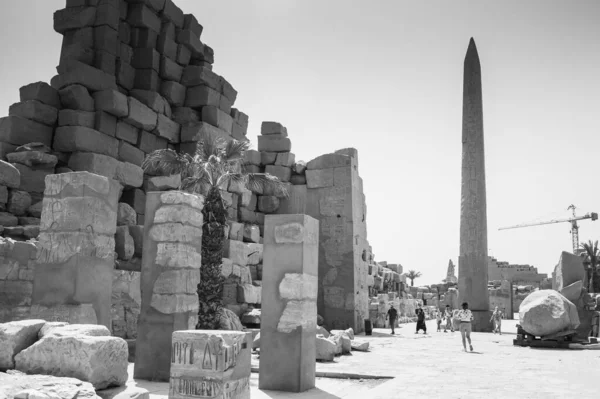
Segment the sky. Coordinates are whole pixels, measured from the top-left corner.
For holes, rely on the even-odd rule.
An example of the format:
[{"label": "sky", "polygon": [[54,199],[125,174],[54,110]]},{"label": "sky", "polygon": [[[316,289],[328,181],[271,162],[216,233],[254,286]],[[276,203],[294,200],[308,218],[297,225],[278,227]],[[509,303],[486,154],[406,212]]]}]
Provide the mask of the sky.
[{"label": "sky", "polygon": [[[600,1],[594,0],[413,1],[395,0],[360,1],[352,0],[177,0],[177,4],[187,13],[193,13],[205,28],[201,39],[215,50],[214,71],[227,79],[239,92],[235,106],[250,116],[249,136],[255,147],[261,121],[279,121],[287,127],[296,159],[308,160],[341,148],[355,147],[359,154],[359,167],[367,200],[368,237],[377,261],[386,260],[423,273],[417,284],[434,284],[445,277],[448,260],[458,261],[459,240],[463,61],[470,37],[475,38],[482,66],[489,254],[505,262],[534,265],[543,273],[551,273],[563,250],[571,251],[570,225],[566,223],[499,231],[502,226],[569,217],[568,205],[576,204],[578,214],[600,212],[597,153],[600,146]],[[2,116],[18,98],[18,87],[37,81],[49,81],[56,72],[62,37],[52,29],[52,13],[65,6],[64,0],[22,0],[3,3],[0,18],[0,79]],[[580,241],[600,239],[600,221],[583,220],[580,224]]]}]

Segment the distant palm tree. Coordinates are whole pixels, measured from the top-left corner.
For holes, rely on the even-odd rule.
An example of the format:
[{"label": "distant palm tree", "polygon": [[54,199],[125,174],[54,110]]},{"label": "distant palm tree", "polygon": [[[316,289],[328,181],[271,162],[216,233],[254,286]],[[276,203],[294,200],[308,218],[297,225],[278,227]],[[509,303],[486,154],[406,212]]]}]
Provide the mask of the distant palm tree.
[{"label": "distant palm tree", "polygon": [[593,242],[590,240],[586,243],[581,243],[579,247],[583,250],[581,254],[584,259],[584,264],[588,265],[588,273],[589,279],[588,288],[588,292],[596,292],[600,291],[599,287],[596,286],[600,285],[600,281],[597,268],[600,263],[600,255],[597,240]]},{"label": "distant palm tree", "polygon": [[414,279],[418,278],[422,276],[421,272],[418,272],[414,270],[409,270],[406,276],[408,278],[411,280],[411,286],[414,286]]},{"label": "distant palm tree", "polygon": [[220,191],[227,189],[230,183],[244,186],[252,191],[260,193],[267,192],[283,196],[288,196],[286,187],[277,177],[264,173],[247,173],[244,164],[244,152],[249,149],[249,143],[232,140],[227,141],[214,135],[206,134],[198,140],[196,153],[192,156],[186,153],[179,153],[170,149],[161,149],[148,154],[142,165],[145,172],[155,175],[181,175],[181,183],[179,189],[192,193],[205,195],[205,202],[203,210],[203,228],[201,256],[200,282],[197,288],[199,303],[198,323],[195,329],[218,329],[223,308],[222,295],[224,279],[221,273],[221,268],[227,218],[227,211]]}]

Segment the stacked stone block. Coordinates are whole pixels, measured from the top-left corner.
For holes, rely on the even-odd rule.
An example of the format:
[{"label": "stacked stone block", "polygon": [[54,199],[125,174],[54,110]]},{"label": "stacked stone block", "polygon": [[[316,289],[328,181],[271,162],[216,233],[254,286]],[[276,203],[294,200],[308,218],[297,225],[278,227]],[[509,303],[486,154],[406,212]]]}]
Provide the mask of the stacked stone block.
[{"label": "stacked stone block", "polygon": [[148,193],[142,262],[141,285],[143,289],[141,293],[141,310],[138,324],[136,350],[136,360],[134,374],[136,378],[168,381],[171,355],[171,336],[174,331],[194,329],[196,325],[198,308],[197,286],[200,281],[201,251],[204,197],[177,191]]}]

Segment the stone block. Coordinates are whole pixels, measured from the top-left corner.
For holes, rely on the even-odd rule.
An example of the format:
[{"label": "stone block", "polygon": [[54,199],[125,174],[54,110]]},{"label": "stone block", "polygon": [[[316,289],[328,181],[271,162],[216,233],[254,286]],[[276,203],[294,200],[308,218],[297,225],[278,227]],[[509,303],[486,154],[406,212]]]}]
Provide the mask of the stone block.
[{"label": "stone block", "polygon": [[171,105],[175,107],[179,107],[183,106],[185,102],[186,92],[186,88],[179,83],[171,81],[163,81],[160,87],[160,93]]},{"label": "stone block", "polygon": [[199,37],[194,35],[192,31],[184,29],[178,32],[176,39],[177,43],[181,44],[187,47],[191,52],[192,56],[196,56],[204,52],[204,44],[200,41]]},{"label": "stone block", "polygon": [[189,65],[184,69],[181,81],[182,84],[187,87],[193,87],[201,85],[206,86],[218,92],[220,92],[221,87],[220,82],[220,77],[210,69],[200,66]]},{"label": "stone block", "polygon": [[176,60],[178,64],[184,67],[188,65],[190,61],[191,57],[191,50],[186,46],[182,44],[178,44],[177,49],[177,55]]},{"label": "stone block", "polygon": [[347,155],[341,154],[332,153],[322,155],[308,162],[306,168],[309,170],[322,169],[326,169],[351,166],[354,167],[356,166],[356,158],[353,158]]},{"label": "stone block", "polygon": [[179,189],[181,182],[181,178],[179,174],[175,175],[167,176],[159,176],[147,177],[144,182],[144,189],[146,192],[157,191],[166,191]]},{"label": "stone block", "polygon": [[105,51],[96,51],[93,66],[111,75],[116,75],[117,60],[116,56]]},{"label": "stone block", "polygon": [[128,90],[132,90],[135,84],[136,72],[134,68],[128,63],[121,59],[118,59],[116,66],[116,81],[118,85]]},{"label": "stone block", "polygon": [[115,57],[119,54],[120,45],[117,30],[107,25],[102,25],[94,28],[94,48],[98,51],[102,51],[107,53]]},{"label": "stone block", "polygon": [[144,152],[129,143],[123,141],[119,141],[118,159],[121,161],[130,163],[137,166],[141,166],[145,157]]},{"label": "stone block", "polygon": [[35,82],[20,88],[20,101],[23,102],[33,100],[38,101],[57,109],[61,109],[61,104],[59,96],[57,90],[53,88],[45,82]]},{"label": "stone block", "polygon": [[158,114],[157,125],[154,131],[155,134],[166,139],[171,143],[179,143],[180,139],[180,134],[181,126],[176,122],[162,114]]},{"label": "stone block", "polygon": [[142,4],[130,4],[127,17],[127,21],[132,27],[141,28],[147,28],[155,32],[160,32],[161,28],[161,21],[157,14],[149,8]]},{"label": "stone block", "polygon": [[258,226],[249,224],[245,224],[243,230],[243,239],[245,242],[260,243],[261,238],[260,235],[260,230]]},{"label": "stone block", "polygon": [[177,60],[178,45],[172,37],[165,33],[161,33],[158,38],[156,47],[159,52],[166,57],[171,60]]},{"label": "stone block", "polygon": [[295,154],[291,153],[287,153],[283,152],[285,153],[277,153],[277,156],[275,161],[275,165],[289,167],[287,168],[292,168],[292,167],[295,163]]},{"label": "stone block", "polygon": [[[237,97],[237,92],[233,87],[225,78],[221,77],[220,78],[220,83],[219,81],[220,89],[220,90],[223,95],[229,102],[230,103],[229,108],[226,112],[229,114],[230,113],[230,109]],[[208,46],[206,46],[205,51],[206,49]],[[206,59],[205,62],[207,62]]]},{"label": "stone block", "polygon": [[9,213],[5,212],[0,212],[0,226],[6,227],[17,226],[18,224],[18,218],[15,216]]},{"label": "stone block", "polygon": [[83,85],[74,84],[59,90],[60,100],[63,108],[92,112],[95,111],[95,106],[93,97],[89,94],[88,90]]},{"label": "stone block", "polygon": [[200,396],[204,397],[245,398],[250,398],[250,382],[252,339],[252,333],[239,331],[190,330],[174,332],[170,349],[171,357],[171,364],[169,390],[169,397],[175,399],[182,399]]},{"label": "stone block", "polygon": [[59,75],[51,79],[51,84],[55,89],[59,90],[70,85],[79,84],[93,91],[98,91],[117,88],[115,77],[98,69],[76,60],[62,60],[58,68]]},{"label": "stone block", "polygon": [[280,202],[278,198],[274,196],[258,196],[257,202],[258,210],[264,213],[272,213],[276,212],[279,207]]},{"label": "stone block", "polygon": [[22,164],[16,163],[14,165],[20,173],[21,179],[19,189],[31,193],[42,193],[44,190],[45,181],[45,177],[54,173],[54,167],[46,168],[32,168],[28,166]]},{"label": "stone block", "polygon": [[7,116],[9,117],[0,118],[0,141],[1,141],[15,145],[22,145],[34,142],[38,142],[48,146],[51,144],[53,128],[36,122],[31,120],[15,116]]},{"label": "stone block", "polygon": [[334,169],[317,169],[313,170],[306,170],[306,177],[307,187],[310,189],[315,188],[332,187],[334,184]]},{"label": "stone block", "polygon": [[156,150],[161,149],[166,149],[168,146],[168,141],[165,139],[152,134],[145,131],[141,131],[141,133],[138,146],[139,146],[139,149],[146,153],[150,153]]},{"label": "stone block", "polygon": [[236,222],[232,221],[227,221],[228,229],[229,227],[229,232],[228,236],[230,240],[241,241],[243,241],[244,237],[244,225],[241,223]]},{"label": "stone block", "polygon": [[184,17],[184,22],[183,29],[190,30],[196,36],[200,37],[202,33],[203,29],[202,25],[200,25],[195,16],[191,14],[185,14]]},{"label": "stone block", "polygon": [[257,212],[253,211],[248,208],[244,207],[238,207],[238,215],[241,222],[254,224],[263,225],[264,223],[264,219],[265,215],[261,212]]},{"label": "stone block", "polygon": [[25,320],[21,321],[16,321],[0,324],[0,335],[1,341],[0,350],[0,371],[4,371],[14,369],[15,365],[14,359],[16,355],[37,341],[39,331],[45,325],[45,320]]},{"label": "stone block", "polygon": [[137,69],[135,73],[134,86],[135,89],[143,90],[156,91],[160,90],[161,81],[158,72],[153,69]]},{"label": "stone block", "polygon": [[290,178],[290,183],[293,185],[306,185],[307,183],[306,176],[304,175],[292,175]]},{"label": "stone block", "polygon": [[114,158],[118,158],[118,139],[110,137],[95,130],[80,126],[64,126],[57,128],[54,139],[53,148],[58,151],[71,152],[93,152],[110,156]]},{"label": "stone block", "polygon": [[275,165],[267,165],[265,169],[265,173],[272,175],[278,178],[280,181],[285,182],[289,182],[292,173],[290,167]]},{"label": "stone block", "polygon": [[93,112],[84,111],[67,109],[64,109],[58,112],[58,126],[81,126],[89,128],[94,130],[95,124],[95,113]]},{"label": "stone block", "polygon": [[135,98],[150,108],[155,112],[161,114],[167,115],[167,107],[169,107],[167,101],[161,96],[157,92],[145,90],[139,90],[138,89],[130,91],[130,96]]},{"label": "stone block", "polygon": [[[127,380],[128,351],[127,344],[123,339],[115,337],[78,335],[61,337],[52,335],[48,335],[31,346],[19,353],[15,358],[16,368],[20,371],[30,374],[38,373],[74,377],[91,383],[98,390],[114,385],[119,386],[124,385]],[[73,353],[79,354],[75,357]]]},{"label": "stone block", "polygon": [[116,129],[116,136],[117,138],[128,142],[133,144],[137,144],[139,137],[139,130],[137,127],[122,121],[118,121]]},{"label": "stone block", "polygon": [[261,287],[256,287],[251,284],[240,284],[237,288],[237,300],[239,303],[260,304],[261,302]]},{"label": "stone block", "polygon": [[258,150],[262,152],[291,152],[291,142],[289,138],[285,137],[280,137],[276,135],[268,135],[266,136],[258,136]]},{"label": "stone block", "polygon": [[169,58],[163,55],[160,59],[159,71],[161,79],[169,81],[180,82],[183,72],[183,67],[182,67],[174,61]]},{"label": "stone block", "polygon": [[129,112],[128,98],[123,94],[115,90],[106,90],[95,92],[93,96],[96,111],[103,111],[120,118],[128,116]]},{"label": "stone block", "polygon": [[588,276],[583,264],[582,257],[563,251],[554,272],[554,280],[552,288],[560,292],[566,287],[578,281],[582,281],[584,287],[588,287]]},{"label": "stone block", "polygon": [[7,162],[0,160],[0,185],[5,186],[16,189],[20,187],[21,183],[21,178],[19,170],[13,165]]},{"label": "stone block", "polygon": [[278,153],[274,152],[268,152],[262,151],[264,152],[260,152],[261,156],[261,164],[264,165],[274,165],[277,158]]},{"label": "stone block", "polygon": [[126,203],[121,202],[118,204],[117,217],[117,226],[122,226],[137,225],[137,216],[136,212],[133,207]]},{"label": "stone block", "polygon": [[181,125],[181,142],[195,142],[200,140],[206,135],[212,135],[226,140],[230,138],[229,134],[225,131],[205,122],[196,122],[194,123],[189,123]]},{"label": "stone block", "polygon": [[255,150],[246,150],[244,153],[244,162],[247,164],[256,165],[260,165],[261,163],[261,153]]},{"label": "stone block", "polygon": [[206,122],[223,130],[227,132],[227,133],[231,133],[232,126],[233,120],[230,115],[229,115],[217,107],[213,106],[203,106],[202,109],[202,121]]},{"label": "stone block", "polygon": [[146,131],[152,131],[156,127],[158,118],[157,113],[142,103],[138,100],[132,97],[128,97],[129,113],[127,117],[122,120],[127,123],[133,126]]},{"label": "stone block", "polygon": [[175,4],[173,0],[165,0],[165,4],[162,12],[161,17],[163,21],[168,21],[172,22],[175,27],[179,29],[182,29],[184,25],[184,14],[182,10]]},{"label": "stone block", "polygon": [[187,107],[175,107],[173,111],[172,119],[174,120],[182,126],[186,124],[192,123],[196,123],[201,121],[201,116],[199,112]]},{"label": "stone block", "polygon": [[58,110],[55,108],[47,105],[35,100],[29,100],[23,102],[12,104],[9,109],[9,116],[14,116],[27,119],[49,126],[54,126],[58,117]]},{"label": "stone block", "polygon": [[186,107],[199,108],[210,105],[212,106],[219,107],[221,100],[221,94],[217,91],[205,85],[199,85],[197,86],[189,87],[187,88],[185,104]]},{"label": "stone block", "polygon": [[[259,390],[281,390],[291,392],[301,392],[314,388],[316,367],[316,336],[318,276],[318,260],[319,232],[318,221],[306,215],[269,215],[265,221],[265,244],[263,282],[262,294],[264,298],[261,308],[261,340],[272,344],[261,347],[261,372],[259,378]],[[296,360],[292,362],[281,362],[282,355]]]},{"label": "stone block", "polygon": [[79,29],[91,26],[93,26],[96,18],[96,7],[72,7],[59,10],[54,13],[54,30],[58,33],[63,34],[70,30]]},{"label": "stone block", "polygon": [[261,123],[261,134],[264,135],[277,135],[280,137],[286,137],[288,136],[287,132],[287,128],[286,128],[281,124],[277,122],[274,122],[266,121]]},{"label": "stone block", "polygon": [[128,226],[119,226],[115,235],[115,251],[119,259],[128,261],[133,257],[135,250],[134,241],[129,232]]},{"label": "stone block", "polygon": [[14,190],[10,190],[6,207],[7,211],[11,213],[16,216],[22,216],[26,214],[27,209],[31,206],[32,202],[31,196],[28,192],[24,191]]},{"label": "stone block", "polygon": [[106,25],[115,30],[119,30],[120,24],[120,11],[118,6],[119,2],[115,0],[115,5],[106,3],[100,4],[98,5],[96,13],[96,17],[94,25],[99,26]]},{"label": "stone block", "polygon": [[135,48],[133,51],[133,55],[131,63],[132,66],[137,69],[150,69],[159,72],[160,68],[160,59],[161,57],[159,52],[153,48]]}]

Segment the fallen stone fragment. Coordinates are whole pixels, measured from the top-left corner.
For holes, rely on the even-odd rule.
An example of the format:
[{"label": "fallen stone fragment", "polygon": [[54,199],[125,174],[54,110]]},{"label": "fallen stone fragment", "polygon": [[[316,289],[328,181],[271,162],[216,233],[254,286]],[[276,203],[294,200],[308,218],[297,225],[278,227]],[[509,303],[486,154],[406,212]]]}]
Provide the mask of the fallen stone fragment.
[{"label": "fallen stone fragment", "polygon": [[16,369],[28,373],[43,373],[49,375],[61,376],[77,378],[91,383],[95,389],[102,389],[107,387],[124,385],[127,380],[128,350],[127,343],[121,338],[105,336],[58,336],[51,334],[46,336],[28,348],[20,352],[15,358]]},{"label": "fallen stone fragment", "polygon": [[21,151],[19,152],[10,153],[6,155],[8,162],[14,163],[18,163],[34,168],[42,167],[45,168],[51,168],[55,167],[59,159],[54,155],[43,152],[37,151]]},{"label": "fallen stone fragment", "polygon": [[37,341],[39,331],[46,322],[43,320],[24,320],[22,321],[17,321],[0,324],[0,371],[3,371],[15,368],[15,356],[25,349],[33,344]]},{"label": "fallen stone fragment", "polygon": [[83,324],[71,324],[63,322],[55,322],[47,327],[45,326],[39,331],[39,338],[50,336],[62,337],[73,336],[110,336],[111,334],[110,330],[105,325]]},{"label": "fallen stone fragment", "polygon": [[367,341],[359,342],[361,341],[353,341],[355,340],[351,341],[351,348],[352,350],[361,351],[368,351],[369,347],[369,342]]},{"label": "fallen stone fragment", "polygon": [[335,356],[337,352],[337,345],[333,342],[331,340],[327,339],[321,335],[317,335],[315,339],[316,339],[316,360],[325,361],[333,361]]},{"label": "fallen stone fragment", "polygon": [[83,382],[75,378],[59,377],[44,375],[28,375],[14,370],[9,373],[0,373],[0,398],[31,399],[101,399],[96,393],[94,387],[88,382]]}]

